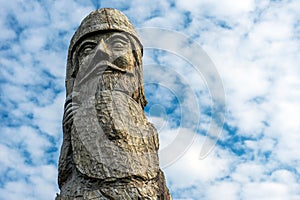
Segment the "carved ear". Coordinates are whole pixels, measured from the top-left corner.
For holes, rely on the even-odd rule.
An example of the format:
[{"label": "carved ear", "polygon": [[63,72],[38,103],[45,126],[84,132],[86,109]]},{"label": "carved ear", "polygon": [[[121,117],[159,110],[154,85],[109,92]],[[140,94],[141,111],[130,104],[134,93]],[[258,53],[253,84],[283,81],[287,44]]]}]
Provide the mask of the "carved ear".
[{"label": "carved ear", "polygon": [[78,70],[78,60],[74,58],[76,58],[76,51],[74,51],[71,58],[71,70],[70,68],[71,72],[71,77],[76,78],[76,77]]},{"label": "carved ear", "polygon": [[67,63],[66,70],[65,84],[66,90],[66,95],[68,96],[72,91],[73,86],[74,82],[74,78],[76,77],[76,71],[75,73],[74,69],[76,66],[76,64],[73,58],[74,58],[74,54],[76,54],[72,50],[70,46],[72,45],[70,44],[68,51]]},{"label": "carved ear", "polygon": [[143,70],[142,63],[142,48],[136,40],[136,39],[129,35],[129,38],[131,42],[132,50],[134,56],[135,62],[135,73],[138,78],[139,82],[138,94],[137,101],[141,106],[144,110],[144,108],[147,104],[146,95],[145,97],[144,88]]}]

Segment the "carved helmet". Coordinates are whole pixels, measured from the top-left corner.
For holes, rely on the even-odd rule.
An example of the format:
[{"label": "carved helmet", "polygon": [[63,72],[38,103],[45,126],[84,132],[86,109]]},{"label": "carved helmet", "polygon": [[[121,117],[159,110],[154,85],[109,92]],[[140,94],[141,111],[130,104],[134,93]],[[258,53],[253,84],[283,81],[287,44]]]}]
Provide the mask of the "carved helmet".
[{"label": "carved helmet", "polygon": [[103,8],[94,11],[87,16],[81,23],[79,27],[73,36],[70,45],[70,50],[73,51],[73,49],[80,40],[83,37],[88,34],[99,31],[108,31],[112,30],[124,32],[128,33],[134,37],[139,44],[142,51],[142,45],[139,37],[136,31],[131,23],[127,17],[121,12],[115,9],[111,8]]}]

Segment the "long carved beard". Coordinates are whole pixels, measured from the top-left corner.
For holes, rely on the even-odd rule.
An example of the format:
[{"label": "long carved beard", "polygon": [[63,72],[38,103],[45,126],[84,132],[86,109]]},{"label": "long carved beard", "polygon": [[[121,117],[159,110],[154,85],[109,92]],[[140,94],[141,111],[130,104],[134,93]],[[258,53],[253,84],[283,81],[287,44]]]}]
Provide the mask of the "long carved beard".
[{"label": "long carved beard", "polygon": [[[95,98],[96,102],[96,110],[99,123],[107,137],[112,141],[121,139],[125,142],[117,144],[120,145],[125,149],[129,149],[136,148],[136,152],[156,152],[158,148],[158,142],[157,133],[154,127],[148,123],[147,119],[141,106],[134,97],[134,93],[138,90],[138,81],[132,74],[122,74],[118,72],[112,73],[104,73],[100,79]],[[135,147],[130,147],[132,145]]]},{"label": "long carved beard", "polygon": [[123,74],[117,71],[106,71],[106,73],[103,73],[98,83],[95,96],[96,104],[96,108],[99,122],[102,128],[109,139],[120,139],[123,131],[119,130],[115,127],[121,127],[124,125],[117,122],[121,122],[115,118],[121,118],[125,119],[131,117],[127,114],[124,114],[128,116],[121,116],[125,113],[122,114],[117,110],[122,109],[120,105],[128,105],[129,102],[123,102],[123,99],[118,96],[113,95],[120,92],[124,95],[121,96],[127,96],[127,98],[132,98],[132,94],[137,86],[137,81],[135,77],[130,74]]},{"label": "long carved beard", "polygon": [[130,96],[130,97],[134,97],[134,93],[138,92],[139,84],[138,80],[133,74],[129,73],[124,73],[116,71],[110,72],[112,71],[107,71],[109,72],[104,72],[101,77],[97,86],[96,97],[98,93],[102,91],[108,91],[106,90],[113,91],[120,91]]}]

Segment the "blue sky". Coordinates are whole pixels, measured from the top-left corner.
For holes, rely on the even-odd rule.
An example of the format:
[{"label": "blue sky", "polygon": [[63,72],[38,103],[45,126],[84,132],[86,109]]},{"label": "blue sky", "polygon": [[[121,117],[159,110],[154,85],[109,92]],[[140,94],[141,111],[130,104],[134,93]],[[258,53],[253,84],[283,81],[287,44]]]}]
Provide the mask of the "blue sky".
[{"label": "blue sky", "polygon": [[[61,0],[57,1],[30,1],[20,0],[10,1],[0,0],[0,114],[1,118],[0,125],[0,199],[10,200],[21,199],[35,199],[42,200],[53,199],[58,191],[57,180],[57,164],[62,138],[61,124],[65,94],[64,82],[67,51],[71,37],[83,18],[96,8],[111,7],[119,9],[125,13],[136,27],[142,30],[148,27],[162,28],[172,32],[174,37],[163,43],[165,49],[151,48],[145,49],[144,62],[144,70],[146,94],[149,102],[146,112],[150,121],[154,123],[159,131],[161,151],[170,152],[175,159],[163,166],[169,187],[174,199],[203,199],[207,200],[224,199],[300,199],[300,156],[299,152],[300,138],[300,70],[299,66],[300,60],[300,2],[296,0],[282,1],[266,0],[262,1],[248,0],[241,1],[191,0],[116,1]],[[213,110],[215,97],[224,93],[226,101],[224,113],[225,119],[221,134],[212,131],[221,128],[215,118],[222,110]],[[213,91],[216,79],[211,78],[202,66],[211,66],[220,79],[224,89]],[[176,46],[175,37],[180,35],[187,38],[190,43],[184,47]],[[204,63],[196,67],[190,58],[197,58]],[[147,40],[154,35],[141,35],[148,47]],[[197,44],[203,50],[194,52],[195,48],[192,44]],[[209,148],[209,154],[203,157],[199,154]],[[185,56],[184,52],[192,52],[192,57]],[[171,145],[175,141],[178,149]],[[200,73],[194,70],[200,66]],[[184,135],[179,141],[177,135]],[[161,162],[166,164],[162,155]]]}]

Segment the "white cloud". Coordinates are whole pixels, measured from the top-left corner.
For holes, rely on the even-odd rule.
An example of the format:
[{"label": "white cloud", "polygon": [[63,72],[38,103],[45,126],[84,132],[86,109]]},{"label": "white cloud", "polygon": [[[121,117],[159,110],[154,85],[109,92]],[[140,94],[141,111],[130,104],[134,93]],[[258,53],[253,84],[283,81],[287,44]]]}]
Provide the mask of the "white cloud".
[{"label": "white cloud", "polygon": [[34,108],[33,115],[34,119],[34,124],[38,126],[40,130],[48,134],[57,138],[61,132],[61,122],[63,113],[63,109],[64,95],[62,92],[52,103],[46,106]]},{"label": "white cloud", "polygon": [[217,183],[208,188],[207,195],[206,199],[210,199],[214,200],[219,199],[225,199],[236,200],[240,199],[239,195],[240,185],[236,183],[225,181],[223,182]]},{"label": "white cloud", "polygon": [[261,182],[257,182],[255,183],[251,183],[245,184],[244,188],[241,195],[242,199],[274,199],[278,200],[285,199],[289,199],[288,188],[286,185],[278,183],[269,182],[265,182],[259,183]]},{"label": "white cloud", "polygon": [[[21,171],[17,180],[7,180],[3,187],[0,188],[0,198],[9,200],[20,199],[24,199],[28,200],[33,199],[54,199],[56,190],[55,182],[53,178],[57,176],[56,169],[53,165],[40,165],[42,166],[32,167],[29,172],[28,170]],[[21,179],[22,175],[26,177],[26,179]]]},{"label": "white cloud", "polygon": [[[224,177],[231,169],[231,165],[233,161],[231,157],[230,153],[220,149],[216,149],[204,159],[199,159],[200,152],[203,146],[204,137],[197,136],[193,144],[181,158],[173,164],[165,169],[167,175],[168,181],[172,183],[172,188],[175,190],[181,188],[186,188],[191,187],[199,182],[205,183],[206,182],[208,183],[213,181],[216,179]],[[195,134],[186,130],[184,134]]]},{"label": "white cloud", "polygon": [[[155,0],[150,3],[146,3],[141,1],[130,1],[132,2],[128,3],[129,9],[124,12],[125,14],[129,15],[130,20],[134,16],[133,21],[139,24],[139,25],[143,25],[144,22],[157,15],[160,15],[168,10],[170,3],[167,1],[163,1]],[[110,5],[111,6],[113,4],[108,3],[108,5]]]},{"label": "white cloud", "polygon": [[0,23],[0,27],[2,31],[1,32],[0,37],[1,41],[5,41],[7,40],[14,39],[16,36],[15,32],[9,27],[6,26],[4,22],[5,21],[1,21]]},{"label": "white cloud", "polygon": [[[1,172],[3,172],[5,171],[5,169],[11,166],[18,166],[19,162],[23,162],[24,158],[22,158],[22,157],[17,150],[8,147],[8,146],[1,144],[0,147],[1,149],[0,154],[2,159],[1,160]],[[2,174],[4,173],[0,173]]]},{"label": "white cloud", "polygon": [[180,0],[178,2],[178,6],[184,9],[195,13],[199,13],[208,14],[212,16],[216,15],[231,16],[239,15],[245,13],[249,12],[253,10],[254,10],[255,5],[253,0],[247,0],[238,2],[233,0],[229,0],[223,1],[221,4],[219,1],[215,0],[211,1],[205,0],[195,2],[190,0],[186,1]]}]

